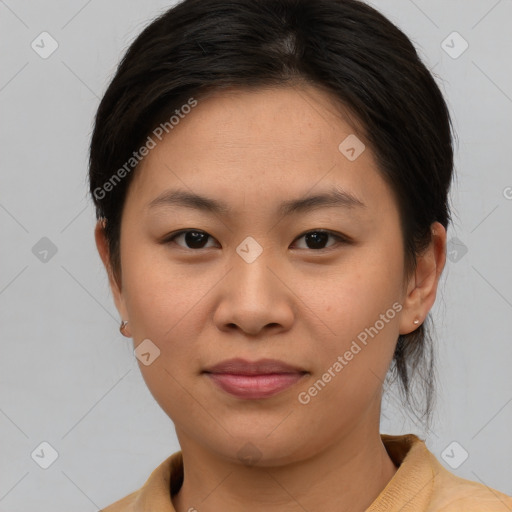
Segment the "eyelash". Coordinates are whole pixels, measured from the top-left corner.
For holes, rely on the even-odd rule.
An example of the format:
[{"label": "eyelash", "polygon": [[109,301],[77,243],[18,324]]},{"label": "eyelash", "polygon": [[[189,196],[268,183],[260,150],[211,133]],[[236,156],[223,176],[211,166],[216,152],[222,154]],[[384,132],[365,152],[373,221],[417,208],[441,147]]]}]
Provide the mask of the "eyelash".
[{"label": "eyelash", "polygon": [[[294,240],[298,240],[311,233],[323,233],[331,236],[337,239],[337,243],[331,246],[320,249],[304,249],[316,252],[327,252],[337,248],[340,243],[347,244],[351,243],[353,241],[348,237],[329,230],[319,229],[315,229],[304,232]],[[200,233],[212,238],[212,236],[202,230],[192,229],[185,229],[171,234],[162,241],[163,244],[175,243],[174,240],[181,235],[191,232]],[[195,249],[179,246],[182,249],[198,252],[204,249],[203,248]]]}]

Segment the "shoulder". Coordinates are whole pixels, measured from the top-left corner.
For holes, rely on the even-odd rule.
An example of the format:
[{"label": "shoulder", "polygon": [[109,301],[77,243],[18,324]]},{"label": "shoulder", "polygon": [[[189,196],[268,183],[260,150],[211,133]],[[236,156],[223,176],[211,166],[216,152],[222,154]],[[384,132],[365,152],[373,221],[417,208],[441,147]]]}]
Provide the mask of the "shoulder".
[{"label": "shoulder", "polygon": [[512,497],[485,485],[481,483],[462,478],[455,475],[442,466],[433,454],[429,452],[430,463],[433,471],[433,484],[430,505],[426,512],[512,512]]},{"label": "shoulder", "polygon": [[177,492],[183,480],[183,464],[181,450],[171,455],[152,471],[142,487],[138,490],[101,509],[99,512],[123,512],[162,511],[175,512],[172,505],[171,494]]},{"label": "shoulder", "polygon": [[397,510],[415,512],[512,512],[512,497],[496,490],[481,483],[458,477],[442,465],[432,452],[427,448],[425,441],[412,434],[394,436],[383,434],[381,437],[390,457],[398,468],[397,472],[367,512],[389,512]]}]

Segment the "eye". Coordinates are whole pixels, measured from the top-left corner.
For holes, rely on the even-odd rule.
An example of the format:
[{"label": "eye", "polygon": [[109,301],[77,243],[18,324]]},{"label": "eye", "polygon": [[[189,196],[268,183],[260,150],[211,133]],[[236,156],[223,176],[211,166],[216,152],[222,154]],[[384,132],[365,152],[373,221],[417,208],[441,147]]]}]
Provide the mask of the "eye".
[{"label": "eye", "polygon": [[[188,229],[179,231],[166,238],[162,243],[174,243],[186,249],[198,250],[206,247],[206,242],[210,239],[214,239],[204,231]],[[324,247],[329,237],[334,238],[339,243],[350,243],[348,237],[325,230],[313,230],[305,233],[296,239],[297,241],[304,237],[307,247],[299,247],[299,249],[311,249],[316,251],[329,250],[334,244],[330,246]],[[183,236],[185,246],[175,241]]]},{"label": "eye", "polygon": [[[183,248],[190,249],[201,249],[205,247],[205,243],[207,239],[212,237],[203,231],[197,230],[182,230],[169,237],[164,240],[163,243],[173,242],[180,237],[184,237],[184,240],[187,245]],[[176,244],[182,247],[184,245]]]},{"label": "eye", "polygon": [[[326,230],[314,230],[305,233],[296,239],[299,240],[304,237],[306,244],[310,247],[305,247],[307,249],[312,249],[317,251],[329,249],[336,244],[331,244],[331,246],[323,247],[330,236],[335,239],[340,243],[346,242],[347,244],[350,240],[346,237]],[[303,249],[304,247],[300,247],[298,248]]]}]

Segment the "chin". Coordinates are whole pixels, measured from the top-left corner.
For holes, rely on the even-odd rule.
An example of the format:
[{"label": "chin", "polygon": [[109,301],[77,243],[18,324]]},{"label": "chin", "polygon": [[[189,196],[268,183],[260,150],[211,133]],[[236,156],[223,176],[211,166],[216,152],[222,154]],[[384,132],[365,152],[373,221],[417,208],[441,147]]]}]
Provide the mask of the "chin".
[{"label": "chin", "polygon": [[251,435],[241,430],[239,434],[231,427],[228,431],[233,435],[220,440],[212,440],[207,444],[218,456],[243,465],[258,467],[276,467],[292,463],[304,458],[306,451],[307,441],[302,438],[298,438],[283,431],[279,437],[275,431],[269,435],[272,429],[258,432]]}]

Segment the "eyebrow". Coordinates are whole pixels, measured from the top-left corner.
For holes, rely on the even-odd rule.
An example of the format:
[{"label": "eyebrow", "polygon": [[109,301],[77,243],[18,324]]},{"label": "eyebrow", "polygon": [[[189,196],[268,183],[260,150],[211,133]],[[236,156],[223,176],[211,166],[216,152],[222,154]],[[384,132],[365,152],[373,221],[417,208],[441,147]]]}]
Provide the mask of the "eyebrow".
[{"label": "eyebrow", "polygon": [[[349,208],[365,208],[366,206],[363,202],[354,195],[338,188],[334,188],[318,194],[285,201],[280,204],[276,213],[283,216],[288,216],[292,214],[304,213],[313,210],[326,207]],[[222,201],[199,195],[195,193],[179,189],[175,190],[168,190],[164,192],[151,201],[147,206],[148,211],[160,207],[170,207],[174,206],[185,207],[220,215],[228,215],[232,213],[232,208]]]}]

